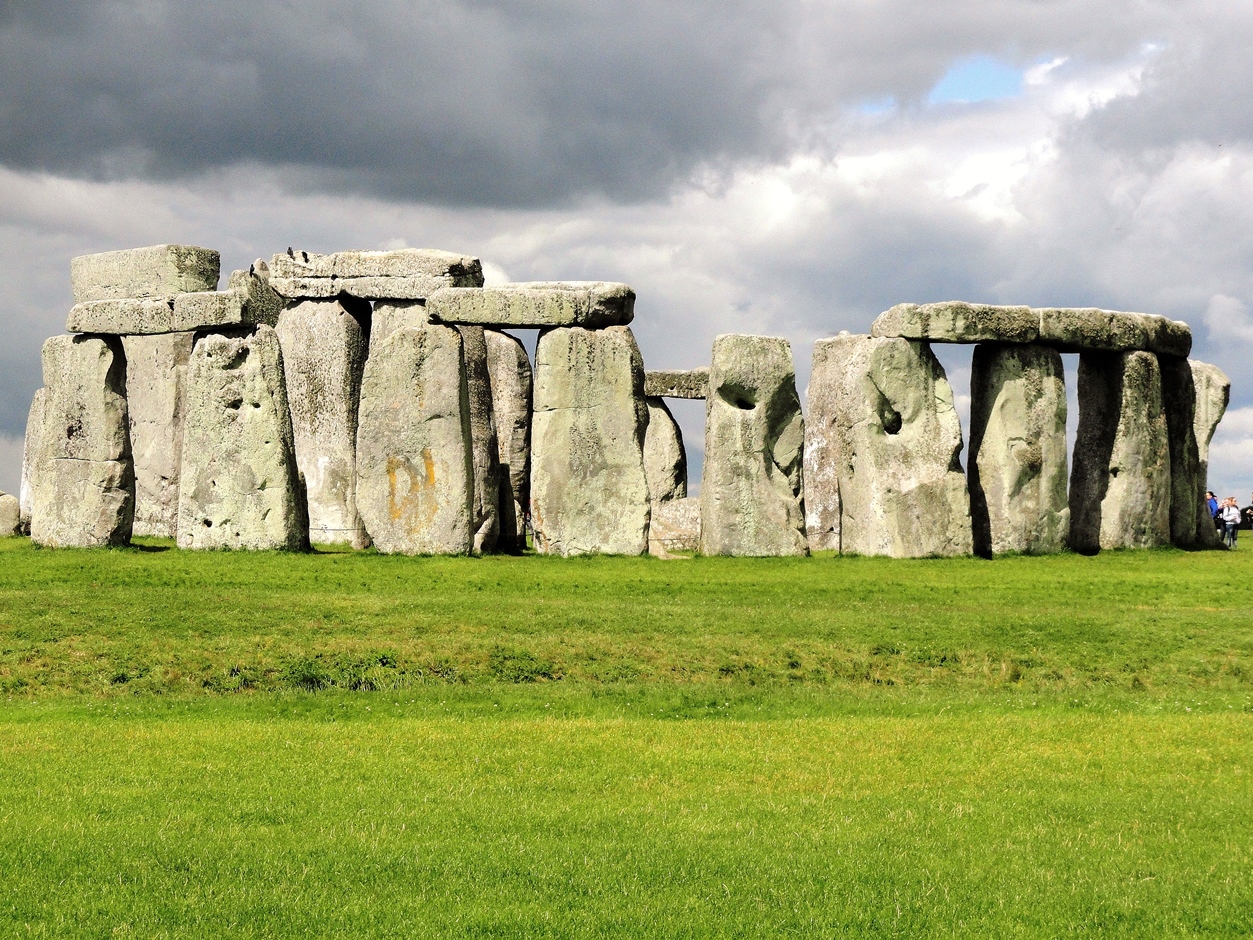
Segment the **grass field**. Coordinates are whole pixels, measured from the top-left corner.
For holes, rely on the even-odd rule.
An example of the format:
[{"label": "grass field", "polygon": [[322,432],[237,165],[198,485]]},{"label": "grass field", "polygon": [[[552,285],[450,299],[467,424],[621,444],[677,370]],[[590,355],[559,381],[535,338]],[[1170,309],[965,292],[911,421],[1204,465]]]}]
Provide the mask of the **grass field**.
[{"label": "grass field", "polygon": [[0,936],[31,937],[775,937],[1224,937],[1253,935],[1253,553],[1144,553],[916,562],[821,557],[805,560],[409,559],[363,554],[188,554],[158,543],[112,552],[51,552],[0,540]]}]

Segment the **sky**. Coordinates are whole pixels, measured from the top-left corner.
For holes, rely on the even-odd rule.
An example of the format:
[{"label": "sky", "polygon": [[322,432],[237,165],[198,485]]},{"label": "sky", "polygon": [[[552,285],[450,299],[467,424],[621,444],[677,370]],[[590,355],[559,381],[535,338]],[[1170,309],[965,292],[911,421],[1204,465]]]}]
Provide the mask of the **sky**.
[{"label": "sky", "polygon": [[[441,0],[371,3],[0,0],[0,490],[16,491],[26,413],[40,379],[39,346],[61,330],[71,303],[68,260],[78,254],[171,241],[220,249],[224,273],[286,249],[434,247],[480,256],[489,280],[620,279],[637,290],[635,332],[649,369],[706,365],[714,336],[731,331],[787,336],[803,394],[815,338],[861,331],[893,303],[948,300],[1119,309],[1165,314],[1192,325],[1195,357],[1221,366],[1233,380],[1232,404],[1211,449],[1210,485],[1248,502],[1253,483],[1253,133],[1253,4],[1191,0],[762,0]],[[937,347],[964,412],[968,407],[970,347]],[[695,469],[703,446],[700,403],[675,405]],[[1065,358],[1073,394],[1075,358]]]}]

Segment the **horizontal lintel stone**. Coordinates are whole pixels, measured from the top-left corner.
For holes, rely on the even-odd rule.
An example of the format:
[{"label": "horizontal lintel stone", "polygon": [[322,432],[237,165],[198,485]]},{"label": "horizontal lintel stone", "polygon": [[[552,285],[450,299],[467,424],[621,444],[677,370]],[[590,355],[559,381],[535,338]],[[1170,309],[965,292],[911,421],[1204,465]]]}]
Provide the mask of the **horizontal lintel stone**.
[{"label": "horizontal lintel stone", "polygon": [[328,254],[313,254],[301,251],[273,255],[271,269],[274,277],[286,279],[327,278],[349,279],[368,278],[452,278],[448,286],[479,286],[483,283],[480,259],[451,252],[432,249],[398,249],[379,251],[344,251]]},{"label": "horizontal lintel stone", "polygon": [[710,372],[709,366],[690,370],[667,370],[647,371],[645,377],[645,394],[649,397],[665,397],[687,399],[704,399],[708,397],[709,378]]},{"label": "horizontal lintel stone", "polygon": [[906,303],[896,305],[876,318],[871,328],[871,337],[896,337],[942,343],[976,343],[988,341],[1034,343],[1038,340],[1039,318],[1036,312],[1025,306],[1000,306],[951,301],[939,303],[919,304]]},{"label": "horizontal lintel stone", "polygon": [[344,295],[363,300],[423,300],[439,289],[455,286],[453,277],[418,275],[419,276],[320,277],[273,277],[270,284],[276,292],[289,299],[329,299]]},{"label": "horizontal lintel stone", "polygon": [[220,273],[220,255],[216,250],[186,245],[158,245],[148,247],[120,250],[75,257],[71,261],[71,286],[76,304],[100,301],[141,298],[172,300],[179,293],[216,290]]},{"label": "horizontal lintel stone", "polygon": [[633,318],[635,293],[628,285],[614,282],[570,282],[525,282],[480,288],[449,288],[433,294],[426,305],[434,322],[480,325],[495,328],[526,328],[571,327],[596,328],[629,324]]}]

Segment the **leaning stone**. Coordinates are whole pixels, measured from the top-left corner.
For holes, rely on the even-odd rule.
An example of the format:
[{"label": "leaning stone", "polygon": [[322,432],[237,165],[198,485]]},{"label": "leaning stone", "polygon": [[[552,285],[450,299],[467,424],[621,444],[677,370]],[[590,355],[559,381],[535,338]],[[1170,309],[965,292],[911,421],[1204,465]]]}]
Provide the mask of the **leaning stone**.
[{"label": "leaning stone", "polygon": [[[1230,381],[1224,372],[1215,365],[1189,359],[1195,391],[1194,430],[1198,454],[1198,478],[1202,495],[1208,490],[1208,465],[1209,451],[1215,431],[1226,411],[1230,398]],[[1196,542],[1199,547],[1216,548],[1222,544],[1212,519],[1207,510],[1198,514],[1198,530]]]},{"label": "leaning stone", "polygon": [[700,497],[686,497],[653,504],[649,532],[649,554],[661,558],[670,558],[676,552],[693,552],[699,550],[701,525]]},{"label": "leaning stone", "polygon": [[1125,353],[1086,353],[1080,356],[1078,391],[1080,410],[1070,487],[1071,528],[1070,547],[1077,552],[1091,555],[1102,549],[1158,547],[1170,542],[1170,510],[1171,490],[1168,427],[1163,405],[1161,372],[1156,355],[1141,351]]},{"label": "leaning stone", "polygon": [[23,532],[30,532],[33,495],[34,466],[41,446],[44,419],[44,406],[47,390],[41,387],[34,393],[25,430],[23,456],[19,494],[20,512]]},{"label": "leaning stone", "polygon": [[952,301],[926,304],[899,303],[880,315],[871,326],[871,336],[910,339],[944,343],[974,343],[992,341],[999,342],[1034,343],[1039,337],[1039,316],[1031,308],[1023,306],[1000,306]]},{"label": "leaning stone", "polygon": [[701,488],[701,552],[707,555],[772,556],[808,555],[802,488],[804,422],[797,393],[790,344],[783,338],[727,334],[716,337],[713,347],[709,396],[707,400],[704,464]]},{"label": "leaning stone", "polygon": [[926,343],[897,338],[844,335],[816,342],[809,391],[810,412],[806,442],[806,501],[816,501],[817,509],[809,518],[822,526],[812,545],[855,554],[912,557],[965,555],[973,550],[968,491],[961,466],[962,434],[951,388],[943,368]]},{"label": "leaning stone", "polygon": [[625,284],[606,282],[531,282],[480,288],[450,288],[436,292],[427,300],[432,320],[436,322],[479,325],[497,328],[573,327],[597,328],[630,323],[633,318],[635,292]]},{"label": "leaning stone", "polygon": [[473,552],[477,554],[494,552],[500,533],[500,468],[497,433],[493,415],[493,406],[487,347],[483,327],[459,326],[462,337],[469,396],[475,483]]},{"label": "leaning stone", "polygon": [[1011,552],[1042,554],[1061,552],[1066,548],[1069,525],[1067,490],[1066,393],[1061,355],[1053,349],[1035,345],[981,344],[975,347],[972,364],[969,484],[975,553],[986,556]]},{"label": "leaning stone", "polygon": [[444,326],[429,326],[399,328],[372,350],[364,369],[358,424],[356,494],[358,511],[378,551],[386,553],[417,554],[469,554],[473,548],[474,482],[469,395],[461,333]]},{"label": "leaning stone", "polygon": [[71,260],[71,285],[76,305],[93,301],[133,298],[156,298],[171,300],[180,293],[215,290],[220,276],[220,257],[217,251],[193,246],[177,245],[159,245],[150,247],[107,252],[76,257]]},{"label": "leaning stone", "polygon": [[208,334],[197,337],[188,366],[186,414],[179,491],[178,546],[185,549],[262,549],[299,551],[308,547],[308,519],[303,482],[297,467],[278,336],[272,327],[261,325],[253,333]]},{"label": "leaning stone", "polygon": [[638,555],[648,551],[649,495],[642,454],[648,414],[643,393],[644,379],[643,362],[630,328],[616,325],[604,329],[558,328],[540,333],[536,354],[532,446],[531,513],[536,550],[543,554],[574,555],[592,553]]},{"label": "leaning stone", "polygon": [[371,251],[352,250],[326,254],[312,254],[305,251],[276,254],[270,259],[273,277],[310,279],[401,278],[442,278],[457,282],[457,286],[478,286],[482,284],[482,268],[479,259],[451,252],[431,249],[405,249]]},{"label": "leaning stone", "polygon": [[194,334],[189,332],[144,336],[126,336],[122,340],[126,356],[126,385],[132,452],[135,469],[136,500],[133,535],[175,538],[177,533],[179,491],[185,412],[185,392],[187,367],[192,351]]},{"label": "leaning stone", "polygon": [[367,302],[342,299],[297,301],[280,314],[276,330],[281,345],[287,399],[290,410],[297,466],[304,478],[308,505],[310,541],[321,543],[348,543],[360,548],[369,544],[356,508],[355,489],[358,408],[371,311]]},{"label": "leaning stone", "polygon": [[646,399],[649,415],[644,447],[644,460],[651,501],[655,505],[659,502],[685,498],[687,494],[687,460],[681,430],[662,398],[650,397]]},{"label": "leaning stone", "polygon": [[708,394],[710,369],[707,367],[690,370],[646,371],[645,388],[647,397],[666,397],[686,399],[706,399]]},{"label": "leaning stone", "polygon": [[18,498],[0,491],[0,537],[16,536],[22,534],[20,503]]},{"label": "leaning stone", "polygon": [[496,331],[485,330],[492,399],[492,407],[497,436],[500,467],[500,479],[501,549],[520,552],[526,545],[526,517],[529,512],[530,446],[533,385],[532,369],[524,346],[516,337]]},{"label": "leaning stone", "polygon": [[136,488],[129,439],[125,381],[125,359],[120,340],[112,337],[54,336],[45,342],[42,355],[45,395],[40,443],[32,475],[32,541],[52,547],[98,547],[124,545],[131,539]]}]

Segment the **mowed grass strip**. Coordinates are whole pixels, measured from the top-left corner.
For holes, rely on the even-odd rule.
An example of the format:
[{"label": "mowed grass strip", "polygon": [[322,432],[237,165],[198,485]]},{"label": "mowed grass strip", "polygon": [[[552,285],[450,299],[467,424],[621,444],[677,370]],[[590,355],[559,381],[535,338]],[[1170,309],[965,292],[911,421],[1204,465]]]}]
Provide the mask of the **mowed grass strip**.
[{"label": "mowed grass strip", "polygon": [[1253,553],[1116,552],[1103,555],[907,561],[863,558],[757,559],[700,558],[672,563],[646,558],[409,558],[362,554],[189,553],[158,543],[117,551],[37,551],[24,539],[0,539],[0,695],[83,693],[121,695],[291,689],[391,690],[424,685],[554,682],[591,687],[720,687],[805,686],[852,691],[889,688],[981,694],[998,690],[1085,695],[1108,691],[1160,699],[1207,692],[1241,701],[1253,688]]},{"label": "mowed grass strip", "polygon": [[753,721],[572,720],[415,717],[380,696],[321,696],[293,718],[273,709],[273,699],[198,700],[165,710],[105,704],[69,712],[25,705],[23,720],[0,722],[0,930],[5,937],[840,937],[1228,937],[1253,932],[1253,716],[1230,715],[976,715],[921,718],[855,717]]}]

